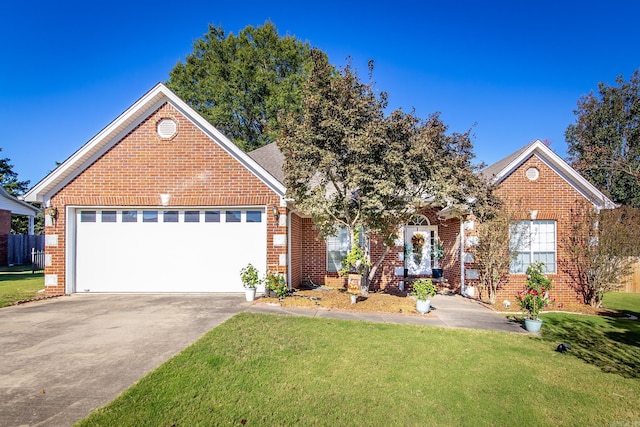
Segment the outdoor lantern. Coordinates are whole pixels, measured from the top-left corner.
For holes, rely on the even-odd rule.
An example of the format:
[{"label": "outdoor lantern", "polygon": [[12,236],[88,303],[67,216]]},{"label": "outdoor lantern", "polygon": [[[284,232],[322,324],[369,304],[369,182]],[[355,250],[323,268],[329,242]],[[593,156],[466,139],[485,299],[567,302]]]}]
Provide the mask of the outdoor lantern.
[{"label": "outdoor lantern", "polygon": [[272,209],[272,212],[274,217],[277,222],[279,219],[280,214],[278,209],[277,206],[274,205]]}]

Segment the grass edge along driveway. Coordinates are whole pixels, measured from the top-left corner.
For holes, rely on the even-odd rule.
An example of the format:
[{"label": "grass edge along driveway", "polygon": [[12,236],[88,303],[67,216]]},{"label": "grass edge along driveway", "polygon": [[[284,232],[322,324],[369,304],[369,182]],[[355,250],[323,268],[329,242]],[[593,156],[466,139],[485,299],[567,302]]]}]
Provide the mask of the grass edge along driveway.
[{"label": "grass edge along driveway", "polygon": [[[84,426],[239,425],[441,425],[626,425],[640,420],[640,378],[625,376],[571,354],[563,355],[554,351],[557,337],[552,333],[550,338],[493,332],[309,318],[241,313],[209,332],[194,344],[147,376],[108,405],[78,424]],[[625,347],[625,353],[638,358],[640,350],[614,340],[608,340]],[[557,322],[570,322],[592,316],[553,314],[567,317]],[[579,352],[582,345],[574,342],[572,352]],[[580,323],[587,333],[593,325]],[[597,328],[602,319],[594,318]]]}]

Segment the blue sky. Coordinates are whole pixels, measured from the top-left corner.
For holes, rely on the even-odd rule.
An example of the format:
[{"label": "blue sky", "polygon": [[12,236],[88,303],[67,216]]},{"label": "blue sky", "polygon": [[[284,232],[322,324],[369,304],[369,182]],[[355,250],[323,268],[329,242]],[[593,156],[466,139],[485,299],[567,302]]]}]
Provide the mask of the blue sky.
[{"label": "blue sky", "polygon": [[421,118],[438,111],[452,131],[464,132],[473,126],[475,152],[480,162],[493,163],[535,139],[549,139],[555,152],[566,157],[565,128],[576,119],[573,113],[578,98],[597,88],[598,81],[613,82],[618,74],[628,78],[640,65],[640,38],[637,32],[640,1],[486,1],[304,2],[261,1],[225,2],[208,1],[170,2],[165,1],[57,2],[24,0],[6,2],[0,17],[0,37],[3,56],[0,65],[0,94],[1,156],[10,158],[19,177],[33,185],[101,130],[154,85],[165,80],[174,65],[192,51],[192,44],[213,24],[235,33],[249,25],[258,26],[271,19],[281,34],[293,35],[326,52],[334,65],[343,66],[349,55],[362,78],[366,78],[366,61],[374,59],[376,88],[389,92],[391,108],[414,109]]}]

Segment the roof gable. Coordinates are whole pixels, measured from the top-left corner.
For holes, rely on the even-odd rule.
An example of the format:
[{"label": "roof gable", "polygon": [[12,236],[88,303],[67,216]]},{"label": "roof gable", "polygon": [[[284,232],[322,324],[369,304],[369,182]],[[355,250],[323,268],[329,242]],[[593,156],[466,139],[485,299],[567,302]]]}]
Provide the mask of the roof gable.
[{"label": "roof gable", "polygon": [[7,210],[11,212],[12,214],[30,216],[35,216],[41,210],[15,197],[10,194],[0,185],[0,209]]},{"label": "roof gable", "polygon": [[595,206],[600,209],[608,209],[616,207],[615,203],[593,185],[548,147],[541,140],[537,140],[524,147],[501,160],[486,168],[480,173],[495,184],[499,184],[507,178],[532,156],[536,156],[562,178],[572,187],[581,194]]},{"label": "roof gable", "polygon": [[165,103],[169,103],[201,131],[215,142],[243,166],[263,182],[277,194],[284,198],[285,187],[264,168],[244,152],[199,114],[165,86],[159,83],[79,149],[53,171],[34,186],[25,196],[25,200],[45,202],[63,188],[104,154],[160,107]]}]

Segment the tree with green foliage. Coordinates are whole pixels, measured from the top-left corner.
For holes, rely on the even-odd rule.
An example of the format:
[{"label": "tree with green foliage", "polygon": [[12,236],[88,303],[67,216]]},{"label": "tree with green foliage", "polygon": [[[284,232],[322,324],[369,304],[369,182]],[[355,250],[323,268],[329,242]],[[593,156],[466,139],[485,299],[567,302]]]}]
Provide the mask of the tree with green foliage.
[{"label": "tree with green foliage", "polygon": [[262,27],[247,26],[236,36],[232,33],[226,34],[222,28],[210,25],[208,33],[194,43],[194,49],[184,63],[180,62],[171,70],[167,86],[211,123],[245,151],[250,151],[274,141],[278,131],[278,112],[299,112],[301,103],[301,87],[307,75],[310,47],[292,36],[281,37],[273,23],[267,21]]},{"label": "tree with green foliage", "polygon": [[640,208],[640,70],[636,70],[627,82],[620,75],[616,80],[616,86],[611,86],[602,82],[598,84],[598,94],[591,93],[581,98],[575,111],[577,118],[576,123],[569,126],[565,133],[571,165],[597,187],[610,195],[614,202]]},{"label": "tree with green foliage", "polygon": [[[21,181],[18,179],[18,175],[14,170],[9,158],[2,158],[0,161],[0,181],[3,187],[10,195],[18,197],[24,194],[29,188],[29,181]],[[24,216],[17,216],[12,216],[11,223],[11,232],[14,234],[28,234],[28,218]],[[36,225],[36,231],[42,232],[42,220],[41,215],[36,217],[35,227]],[[0,147],[0,152],[3,150]]]},{"label": "tree with green foliage", "polygon": [[283,115],[278,145],[285,157],[285,183],[289,197],[293,198],[299,211],[311,216],[322,237],[335,235],[339,226],[350,230],[351,246],[357,243],[355,237],[356,230],[362,229],[367,238],[381,238],[384,249],[377,260],[370,260],[371,266],[364,276],[361,292],[366,295],[370,283],[383,259],[394,245],[400,229],[421,208],[436,201],[464,211],[473,196],[480,205],[487,194],[487,185],[474,172],[472,147],[468,133],[448,135],[446,126],[436,113],[423,122],[414,115],[397,110],[386,116],[387,94],[376,92],[372,80],[373,62],[369,62],[369,83],[362,83],[349,63],[340,72],[331,66],[322,52],[312,49],[312,69],[305,86],[301,115],[293,112]]},{"label": "tree with green foliage", "polygon": [[[17,197],[22,195],[29,189],[29,181],[18,181],[18,174],[14,170],[9,158],[2,158],[0,161],[0,181],[5,190],[10,194]],[[3,150],[0,147],[0,152]]]}]

